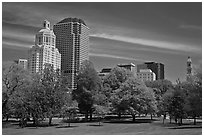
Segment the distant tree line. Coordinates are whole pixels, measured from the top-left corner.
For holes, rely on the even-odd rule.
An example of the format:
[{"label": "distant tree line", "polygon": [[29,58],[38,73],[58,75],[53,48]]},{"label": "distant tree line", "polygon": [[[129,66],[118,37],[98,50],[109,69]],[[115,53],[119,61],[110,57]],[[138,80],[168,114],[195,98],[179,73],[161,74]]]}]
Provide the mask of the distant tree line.
[{"label": "distant tree line", "polygon": [[162,115],[165,120],[167,113],[170,117],[170,123],[173,118],[180,126],[182,123],[182,119],[190,117],[194,119],[194,124],[196,124],[196,118],[202,116],[202,70],[196,70],[197,73],[193,75],[190,81],[180,82],[179,80],[175,86],[169,80],[160,80],[143,82],[137,79],[135,75],[131,71],[118,67],[113,68],[110,73],[104,77],[99,77],[93,65],[90,61],[85,61],[81,64],[77,78],[77,88],[71,91],[68,87],[68,81],[67,77],[61,74],[60,70],[55,70],[50,66],[46,64],[42,73],[31,74],[20,66],[16,64],[3,65],[2,85],[2,113],[3,119],[16,118],[20,119],[20,126],[26,126],[26,122],[32,119],[34,125],[38,125],[41,120],[48,118],[50,126],[52,123],[52,117],[57,116],[66,117],[69,122],[69,126],[72,119],[76,117],[78,113],[85,114],[85,121],[92,120],[93,115],[98,117],[100,125],[100,120],[105,117],[106,114],[117,114],[120,119],[122,114],[128,114],[132,116],[132,120],[135,121],[137,115],[146,114],[144,115],[150,114],[152,119],[153,115],[161,116]]}]

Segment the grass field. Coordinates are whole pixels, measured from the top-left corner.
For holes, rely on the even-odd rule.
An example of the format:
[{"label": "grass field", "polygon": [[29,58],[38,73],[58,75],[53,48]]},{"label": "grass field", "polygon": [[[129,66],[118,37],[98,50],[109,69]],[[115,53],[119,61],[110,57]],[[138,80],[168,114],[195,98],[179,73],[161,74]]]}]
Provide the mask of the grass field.
[{"label": "grass field", "polygon": [[165,124],[162,124],[162,121],[159,119],[152,121],[146,118],[141,118],[137,119],[135,123],[131,122],[131,119],[127,119],[123,121],[109,121],[103,122],[101,126],[98,125],[98,122],[76,123],[71,123],[71,127],[66,126],[69,124],[65,123],[61,123],[61,119],[56,119],[53,120],[53,123],[57,124],[55,126],[47,127],[37,127],[39,128],[33,127],[19,128],[16,122],[12,123],[12,122],[8,124],[3,123],[2,134],[5,135],[201,135],[202,133],[202,123],[200,122],[196,125],[192,125],[192,121],[186,120],[184,120],[184,125],[180,126],[178,126],[174,124],[169,124],[168,120],[167,119]]}]

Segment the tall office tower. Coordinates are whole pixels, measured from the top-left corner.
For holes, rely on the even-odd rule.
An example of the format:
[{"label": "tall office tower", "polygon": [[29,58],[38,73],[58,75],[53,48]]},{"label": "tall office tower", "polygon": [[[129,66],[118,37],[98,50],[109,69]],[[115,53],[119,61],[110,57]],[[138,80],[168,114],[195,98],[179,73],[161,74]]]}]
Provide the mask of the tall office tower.
[{"label": "tall office tower", "polygon": [[192,73],[192,62],[191,57],[188,57],[187,62],[187,75],[186,80],[189,81],[191,77]]},{"label": "tall office tower", "polygon": [[53,29],[56,36],[56,46],[59,50],[62,56],[61,61],[61,67],[62,73],[66,76],[68,76],[69,82],[68,81],[69,86],[71,89],[75,89],[77,85],[76,84],[76,76],[79,70],[80,65],[84,60],[88,60],[89,58],[88,54],[89,52],[89,29],[83,20],[76,18],[66,18],[54,25]]},{"label": "tall office tower", "polygon": [[45,64],[50,64],[53,68],[54,70],[59,69],[61,69],[61,55],[55,45],[56,37],[54,33],[50,28],[50,24],[46,19],[43,23],[43,29],[42,29],[36,34],[35,39],[35,44],[28,52],[28,68],[31,73],[35,73],[40,72],[44,69]]},{"label": "tall office tower", "polygon": [[150,62],[144,62],[146,63],[137,65],[137,72],[140,72],[141,69],[151,69],[153,73],[154,72],[156,75],[156,80],[163,79],[164,79],[164,64],[160,63]]}]

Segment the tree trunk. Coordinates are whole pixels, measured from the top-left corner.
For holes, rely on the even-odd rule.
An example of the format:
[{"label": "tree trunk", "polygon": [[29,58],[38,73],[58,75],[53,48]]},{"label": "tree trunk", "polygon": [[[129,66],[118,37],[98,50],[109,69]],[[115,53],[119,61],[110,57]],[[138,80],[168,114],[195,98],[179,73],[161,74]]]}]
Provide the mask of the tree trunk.
[{"label": "tree trunk", "polygon": [[51,126],[52,122],[52,118],[54,117],[50,116],[49,119],[49,126]]},{"label": "tree trunk", "polygon": [[175,123],[177,123],[177,118],[175,118]]},{"label": "tree trunk", "polygon": [[170,116],[170,123],[171,125],[171,120],[172,118],[170,114]]},{"label": "tree trunk", "polygon": [[163,115],[163,117],[163,125],[165,120],[164,117]]},{"label": "tree trunk", "polygon": [[163,116],[163,125],[166,117],[166,113],[164,113]]},{"label": "tree trunk", "polygon": [[37,118],[33,116],[33,125],[36,126],[37,129],[38,123],[38,118]]},{"label": "tree trunk", "polygon": [[6,115],[6,121],[7,123],[9,119],[9,115]]},{"label": "tree trunk", "polygon": [[118,113],[118,118],[121,119],[121,112]]},{"label": "tree trunk", "polygon": [[182,118],[180,118],[178,122],[178,125],[181,126],[182,124]]},{"label": "tree trunk", "polygon": [[92,121],[92,110],[90,110],[90,121]]},{"label": "tree trunk", "polygon": [[133,113],[132,118],[133,116],[133,122],[135,122],[135,115]]},{"label": "tree trunk", "polygon": [[71,125],[71,116],[69,116],[68,123],[68,127],[72,126]]},{"label": "tree trunk", "polygon": [[152,113],[151,115],[151,121],[153,118]]},{"label": "tree trunk", "polygon": [[88,112],[86,112],[85,117],[85,121],[88,121]]},{"label": "tree trunk", "polygon": [[194,125],[196,125],[196,117],[194,115]]}]

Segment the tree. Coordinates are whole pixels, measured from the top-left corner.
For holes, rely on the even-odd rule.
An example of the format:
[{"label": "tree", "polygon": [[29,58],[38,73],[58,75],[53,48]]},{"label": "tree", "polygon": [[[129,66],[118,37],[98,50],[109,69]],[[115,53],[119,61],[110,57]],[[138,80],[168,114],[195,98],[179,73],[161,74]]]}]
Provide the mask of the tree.
[{"label": "tree", "polygon": [[66,103],[62,108],[61,112],[63,116],[63,117],[67,117],[68,125],[69,128],[71,126],[71,122],[77,115],[78,109],[77,105],[78,105],[76,101],[72,101],[71,96],[72,95],[70,95]]},{"label": "tree", "polygon": [[175,89],[170,89],[162,95],[160,107],[160,113],[163,114],[163,123],[164,125],[164,121],[166,117],[166,113],[168,112],[170,116],[170,123],[171,121],[172,113],[173,109],[172,111],[172,105],[171,104],[173,96],[174,90]]},{"label": "tree", "polygon": [[13,64],[8,64],[4,66],[3,65],[2,84],[2,92],[3,90],[2,95],[2,110],[3,118],[7,117],[7,121],[9,117],[12,112],[10,110],[9,106],[8,106],[10,98],[15,92],[19,92],[31,82],[31,78],[29,72],[22,68],[22,67],[15,63],[11,63]]},{"label": "tree", "polygon": [[[120,87],[125,81],[131,77],[134,77],[133,73],[130,71],[124,68],[118,67],[116,67],[111,70],[110,74],[109,74],[104,78],[103,83],[103,89],[104,93],[107,98],[108,102],[112,105],[113,111],[117,112],[120,119],[122,113],[125,111],[125,106],[123,106],[123,104],[125,105],[125,103],[123,100],[121,103],[120,97],[116,94],[120,92]],[[119,104],[121,105],[118,105]]]},{"label": "tree", "polygon": [[148,90],[144,83],[133,77],[132,77],[128,79],[123,83],[122,84],[119,89],[112,91],[114,92],[111,97],[111,100],[112,106],[116,112],[121,113],[128,113],[132,115],[133,119],[134,122],[135,120],[135,114],[148,113],[146,112],[151,113],[155,111],[156,111],[156,104],[154,94],[152,91],[153,90]]},{"label": "tree", "polygon": [[173,86],[171,82],[172,81],[166,80],[158,80],[154,81],[147,81],[145,82],[146,86],[152,88],[156,98],[157,106],[158,112],[157,110],[157,115],[160,116],[161,114],[166,115],[163,109],[165,107],[161,106],[163,105],[162,97],[165,93],[173,88]]},{"label": "tree", "polygon": [[66,87],[65,83],[63,83],[63,79],[67,78],[60,75],[60,71],[58,70],[55,71],[52,66],[48,65],[45,65],[45,69],[44,67],[43,72],[41,75],[41,81],[45,92],[44,97],[44,98],[46,102],[44,105],[46,106],[45,111],[46,115],[49,119],[49,125],[51,125],[52,119],[54,115],[59,113],[62,107],[65,103],[66,97],[68,93],[66,93],[70,90]]},{"label": "tree", "polygon": [[194,124],[196,124],[196,117],[202,116],[202,71],[198,69],[199,70],[195,71],[195,74],[191,77],[191,81],[188,81],[181,83],[182,88],[186,95],[186,106],[185,106],[188,116],[194,118]]},{"label": "tree", "polygon": [[158,80],[154,81],[146,81],[145,83],[147,87],[156,88],[160,90],[160,91],[162,91],[157,93],[162,95],[167,91],[172,88],[173,88],[172,82],[168,80]]},{"label": "tree", "polygon": [[108,107],[100,105],[95,105],[93,106],[94,108],[94,113],[97,115],[99,123],[99,126],[101,126],[101,121],[109,111]]},{"label": "tree", "polygon": [[77,100],[78,104],[78,105],[80,112],[85,114],[85,119],[88,120],[88,114],[90,114],[90,122],[92,119],[92,113],[94,100],[93,96],[96,95],[97,91],[100,90],[101,86],[101,81],[98,75],[97,74],[96,70],[94,69],[93,64],[89,61],[84,61],[80,67],[79,72],[77,76],[77,89],[72,92],[73,98],[75,100]]},{"label": "tree", "polygon": [[147,108],[146,112],[150,114],[151,116],[151,121],[152,119],[152,115],[158,111],[158,110],[157,106],[160,106],[158,104],[158,100],[157,102],[155,95],[155,91],[154,93],[152,88],[148,88],[147,97]]},{"label": "tree", "polygon": [[174,91],[173,95],[170,106],[171,106],[172,110],[171,108],[172,115],[176,118],[174,119],[180,119],[179,123],[177,124],[182,125],[182,120],[185,116],[186,115],[185,106],[185,102],[186,104],[185,99],[186,97],[184,92],[183,94],[183,91],[179,88],[181,87],[176,87],[175,92]]},{"label": "tree", "polygon": [[133,73],[130,71],[124,68],[118,67],[116,67],[112,69],[109,75],[107,75],[104,79],[103,83],[104,87],[109,87],[112,91],[118,89],[121,85],[123,83],[130,77],[134,77]]}]

